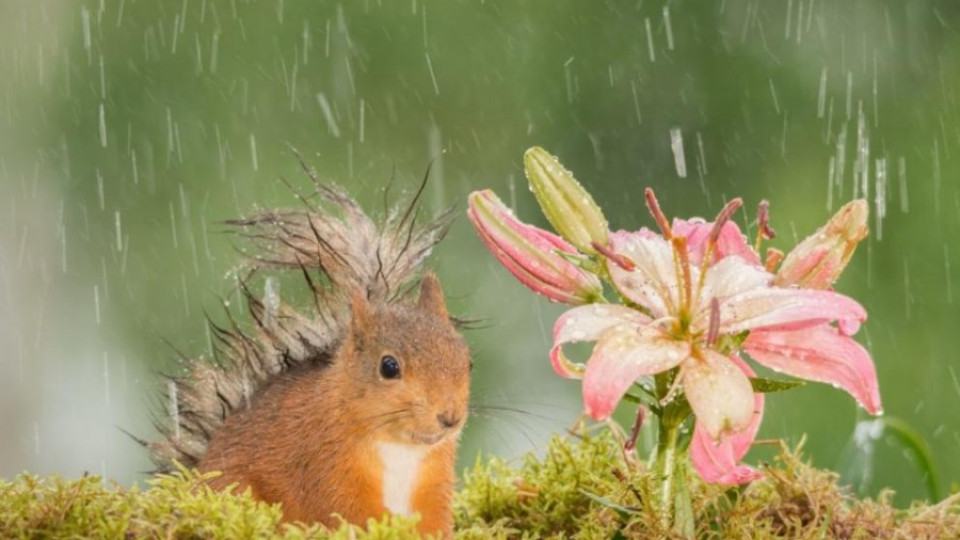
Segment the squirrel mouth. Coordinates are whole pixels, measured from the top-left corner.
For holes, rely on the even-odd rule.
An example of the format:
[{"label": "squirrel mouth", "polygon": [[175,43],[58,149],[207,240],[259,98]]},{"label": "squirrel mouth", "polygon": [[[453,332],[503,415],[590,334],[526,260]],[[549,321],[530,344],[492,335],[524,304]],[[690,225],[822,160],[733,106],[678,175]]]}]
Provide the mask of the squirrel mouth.
[{"label": "squirrel mouth", "polygon": [[444,438],[447,432],[426,433],[411,431],[409,435],[412,440],[420,444],[429,445],[435,444]]}]

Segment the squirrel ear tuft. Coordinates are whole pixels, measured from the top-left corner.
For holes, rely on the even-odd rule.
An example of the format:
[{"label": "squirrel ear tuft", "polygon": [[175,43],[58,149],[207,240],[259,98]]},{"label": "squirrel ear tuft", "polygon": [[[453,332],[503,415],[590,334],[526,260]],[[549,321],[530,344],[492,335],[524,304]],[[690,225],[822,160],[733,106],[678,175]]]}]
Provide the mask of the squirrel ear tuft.
[{"label": "squirrel ear tuft", "polygon": [[444,319],[448,319],[449,317],[445,304],[443,291],[439,281],[435,274],[431,273],[426,273],[422,279],[421,283],[418,307],[422,309],[433,313]]}]

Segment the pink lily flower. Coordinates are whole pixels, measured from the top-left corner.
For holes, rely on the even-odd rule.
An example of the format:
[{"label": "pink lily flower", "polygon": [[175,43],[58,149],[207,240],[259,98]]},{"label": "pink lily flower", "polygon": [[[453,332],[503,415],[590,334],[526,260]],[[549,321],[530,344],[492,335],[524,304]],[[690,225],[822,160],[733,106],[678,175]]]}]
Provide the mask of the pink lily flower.
[{"label": "pink lily flower", "polygon": [[588,303],[600,298],[602,294],[602,285],[596,276],[585,271],[560,254],[579,255],[578,251],[570,244],[557,235],[519,221],[491,190],[472,192],[468,200],[468,216],[481,239],[494,256],[522,283],[532,290],[555,301],[576,305]]},{"label": "pink lily flower", "polygon": [[[639,307],[640,311],[618,306],[582,306],[568,311],[556,322],[551,360],[556,371],[566,377],[583,377],[584,408],[596,419],[607,418],[630,386],[640,377],[681,367],[675,385],[683,390],[697,418],[692,453],[694,465],[708,481],[741,482],[755,477],[755,470],[737,465],[755,436],[762,409],[762,396],[754,395],[748,377],[752,374],[735,355],[738,335],[745,331],[769,338],[744,347],[758,362],[797,376],[835,383],[859,397],[859,383],[877,385],[871,362],[848,337],[867,316],[862,307],[850,298],[828,291],[771,286],[774,276],[759,266],[759,259],[728,219],[740,204],[739,199],[728,204],[714,223],[676,221],[672,230],[649,189],[648,204],[663,233],[659,235],[647,230],[612,233],[607,266],[612,281],[622,295]],[[562,345],[577,341],[598,342],[586,366],[572,362],[563,355]],[[817,332],[824,340],[811,341],[801,350],[790,332]],[[861,400],[869,410],[878,410],[870,400]],[[837,321],[843,332],[831,325]],[[846,377],[838,376],[846,368]]]},{"label": "pink lily flower", "polygon": [[[833,292],[769,287],[774,276],[738,257],[726,257],[713,265],[691,266],[683,237],[674,237],[672,242],[645,229],[637,233],[619,232],[611,234],[611,249],[636,265],[631,271],[608,262],[608,270],[619,292],[646,311],[648,315],[624,307],[600,305],[574,308],[560,317],[555,326],[555,345],[551,352],[554,366],[568,366],[573,364],[563,356],[562,344],[578,341],[598,341],[597,345],[584,371],[584,395],[586,412],[596,419],[607,418],[635,379],[682,366],[680,381],[695,413],[715,440],[724,432],[737,432],[746,427],[753,412],[752,393],[748,377],[713,346],[725,337],[734,337],[743,331],[767,328],[801,328],[835,320],[863,321],[866,315],[862,307],[853,300]],[[560,375],[571,375],[560,368]]]}]

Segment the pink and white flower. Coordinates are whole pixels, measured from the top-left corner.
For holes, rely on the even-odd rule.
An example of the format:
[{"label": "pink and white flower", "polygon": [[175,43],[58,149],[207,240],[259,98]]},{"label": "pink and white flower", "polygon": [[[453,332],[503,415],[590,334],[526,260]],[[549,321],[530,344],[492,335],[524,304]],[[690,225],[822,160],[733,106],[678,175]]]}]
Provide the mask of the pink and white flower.
[{"label": "pink and white flower", "polygon": [[[644,377],[668,374],[657,378],[661,422],[680,395],[685,400],[668,430],[692,410],[696,419],[689,453],[694,466],[708,482],[735,484],[750,481],[761,473],[740,462],[754,441],[763,413],[764,395],[754,392],[750,379],[756,375],[740,355],[745,352],[759,364],[794,377],[829,383],[848,391],[870,414],[882,412],[875,368],[868,352],[852,338],[866,318],[865,309],[851,298],[828,290],[847,264],[858,243],[866,236],[867,203],[857,200],[843,207],[827,224],[792,250],[774,274],[783,253],[770,249],[764,264],[757,252],[763,239],[773,238],[765,201],[759,207],[757,248],[750,247],[731,217],[741,204],[739,198],[728,203],[713,222],[696,219],[667,221],[651,189],[646,192],[647,203],[660,231],[610,232],[603,214],[592,198],[554,156],[539,148],[531,148],[524,157],[525,170],[543,211],[560,236],[520,222],[490,190],[470,194],[468,215],[483,242],[509,271],[529,288],[555,301],[576,305],[556,321],[550,358],[554,370],[563,377],[582,379],[585,411],[597,420],[608,418],[632,385]],[[587,363],[572,362],[564,353],[563,345],[582,341],[597,342]],[[609,281],[624,305],[603,303],[601,277]]]},{"label": "pink and white flower", "polygon": [[[675,221],[671,228],[648,189],[648,204],[663,233],[646,230],[611,233],[607,269],[617,291],[636,308],[607,305],[582,306],[569,310],[556,322],[551,360],[559,375],[582,378],[586,413],[597,419],[607,418],[636,379],[679,368],[674,385],[682,390],[697,419],[691,453],[695,466],[707,480],[736,484],[756,476],[752,469],[737,465],[755,436],[763,405],[762,396],[754,395],[749,378],[753,374],[736,354],[742,348],[757,362],[793,376],[834,384],[850,392],[871,414],[881,412],[875,369],[866,351],[850,338],[867,314],[855,300],[828,290],[773,286],[775,276],[761,267],[759,258],[728,219],[740,204],[738,199],[728,205],[713,224],[700,221]],[[572,362],[563,354],[563,344],[589,340],[597,343],[586,366]],[[750,332],[740,347],[744,332]]]}]

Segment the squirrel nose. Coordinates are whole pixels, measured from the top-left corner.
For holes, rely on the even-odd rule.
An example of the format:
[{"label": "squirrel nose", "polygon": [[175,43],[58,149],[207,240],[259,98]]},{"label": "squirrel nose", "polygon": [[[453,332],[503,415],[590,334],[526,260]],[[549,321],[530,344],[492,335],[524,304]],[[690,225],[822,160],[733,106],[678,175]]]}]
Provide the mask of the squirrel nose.
[{"label": "squirrel nose", "polygon": [[437,415],[437,419],[440,424],[445,428],[451,428],[455,426],[459,423],[460,419],[456,414],[448,411]]}]

